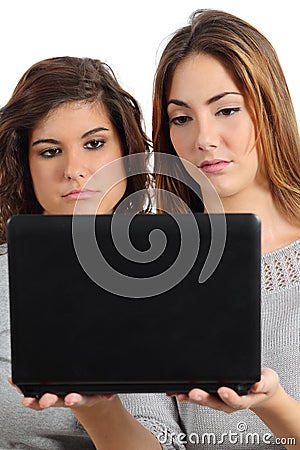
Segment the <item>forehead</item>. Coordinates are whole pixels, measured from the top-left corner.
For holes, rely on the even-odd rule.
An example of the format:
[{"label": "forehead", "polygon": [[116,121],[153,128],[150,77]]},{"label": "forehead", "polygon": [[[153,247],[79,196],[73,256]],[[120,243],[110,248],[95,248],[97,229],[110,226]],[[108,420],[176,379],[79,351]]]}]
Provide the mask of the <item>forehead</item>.
[{"label": "forehead", "polygon": [[35,125],[32,131],[32,135],[45,131],[54,132],[71,130],[74,128],[81,128],[97,126],[112,128],[112,124],[109,117],[106,109],[101,102],[95,102],[91,103],[84,101],[76,101],[72,102],[67,102],[54,108]]},{"label": "forehead", "polygon": [[229,69],[218,59],[210,55],[200,54],[195,55],[190,55],[178,64],[171,77],[167,94],[168,99],[173,98],[173,95],[189,95],[190,91],[194,96],[196,91],[199,95],[201,94],[204,98],[212,96],[224,91],[231,90],[239,90],[237,81]]},{"label": "forehead", "polygon": [[109,116],[105,107],[100,101],[95,102],[79,101],[70,101],[72,102],[67,102],[60,105],[49,111],[47,115],[42,118],[39,123],[54,120],[58,117],[65,116],[72,116],[80,115],[89,117],[94,116],[98,116],[103,118],[109,120]]}]

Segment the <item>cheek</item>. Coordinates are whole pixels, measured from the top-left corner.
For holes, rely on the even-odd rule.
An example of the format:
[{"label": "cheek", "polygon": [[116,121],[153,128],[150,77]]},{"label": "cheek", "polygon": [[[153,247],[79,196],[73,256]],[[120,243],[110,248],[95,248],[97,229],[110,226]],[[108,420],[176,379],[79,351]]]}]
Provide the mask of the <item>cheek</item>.
[{"label": "cheek", "polygon": [[111,147],[110,151],[101,153],[103,152],[100,151],[94,159],[92,154],[92,157],[91,164],[90,168],[95,172],[97,170],[102,168],[102,167],[114,162],[114,161],[118,160],[123,157],[123,152],[121,148],[116,144],[117,145]]},{"label": "cheek", "polygon": [[242,155],[246,155],[250,153],[256,152],[255,147],[255,137],[254,128],[251,121],[250,122],[250,118],[248,123],[243,123],[235,128],[234,132],[228,134],[228,140],[232,142],[232,144],[236,151]]},{"label": "cheek", "polygon": [[126,174],[122,159],[112,157],[112,154],[102,159],[101,162],[95,163],[94,164],[93,170],[91,170],[89,180],[88,178],[86,187],[99,190],[101,192],[106,195],[112,195],[108,193],[121,191],[124,188],[122,187],[125,183],[125,190],[126,188]]},{"label": "cheek", "polygon": [[46,167],[35,167],[33,166],[31,170],[31,174],[33,185],[37,188],[41,189],[45,189],[47,185],[51,182],[55,182],[56,178],[56,171],[49,167],[45,168]]},{"label": "cheek", "polygon": [[258,155],[256,147],[255,147],[250,150],[249,157],[252,167],[254,173],[257,174],[259,171],[259,165],[260,167]]},{"label": "cheek", "polygon": [[113,210],[117,204],[121,199],[125,193],[127,185],[126,179],[116,184],[104,197],[97,211],[98,214],[110,214],[114,211]]},{"label": "cheek", "polygon": [[126,179],[124,180],[123,180],[119,183],[116,185],[116,188],[118,192],[119,196],[120,194],[120,199],[124,194],[125,192],[127,187],[127,183]]},{"label": "cheek", "polygon": [[[39,168],[36,164],[32,163],[31,165],[30,163],[30,171],[33,185],[36,191],[37,190],[41,190],[45,184],[45,182],[47,178],[48,172],[44,173],[44,171]],[[44,184],[43,182],[44,179]]]},{"label": "cheek", "polygon": [[42,202],[50,196],[53,191],[58,189],[58,177],[57,168],[53,167],[49,164],[41,164],[32,163],[30,166],[30,170],[33,187],[36,196],[39,201]]},{"label": "cheek", "polygon": [[181,157],[183,157],[189,153],[189,149],[191,148],[191,134],[188,134],[183,131],[185,130],[179,129],[171,129],[170,134],[170,139],[175,150],[177,154]]}]

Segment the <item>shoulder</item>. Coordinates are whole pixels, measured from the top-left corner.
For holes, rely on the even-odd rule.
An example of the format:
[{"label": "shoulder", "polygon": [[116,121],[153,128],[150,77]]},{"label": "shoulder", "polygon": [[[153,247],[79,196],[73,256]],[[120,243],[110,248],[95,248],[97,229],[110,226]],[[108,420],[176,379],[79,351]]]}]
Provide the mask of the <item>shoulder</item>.
[{"label": "shoulder", "polygon": [[1,246],[0,244],[0,271],[2,267],[7,264],[7,257],[8,253],[7,246],[6,244],[2,244]]},{"label": "shoulder", "polygon": [[5,255],[3,254],[7,254],[7,245],[5,242],[4,244],[0,244],[0,256]]},{"label": "shoulder", "polygon": [[6,244],[5,244],[1,245],[0,246],[0,285],[4,284],[2,283],[6,284],[8,268],[7,246]]},{"label": "shoulder", "polygon": [[263,254],[262,257],[263,261],[265,259],[267,260],[274,257],[274,256],[279,257],[285,257],[283,256],[290,253],[299,252],[300,250],[300,235],[298,239],[298,236],[297,239],[293,240],[287,244],[280,246],[274,250],[271,251]]},{"label": "shoulder", "polygon": [[296,286],[300,286],[300,239],[297,239],[289,244],[273,251],[262,255],[262,289],[270,292],[270,291],[274,292],[289,289]]}]

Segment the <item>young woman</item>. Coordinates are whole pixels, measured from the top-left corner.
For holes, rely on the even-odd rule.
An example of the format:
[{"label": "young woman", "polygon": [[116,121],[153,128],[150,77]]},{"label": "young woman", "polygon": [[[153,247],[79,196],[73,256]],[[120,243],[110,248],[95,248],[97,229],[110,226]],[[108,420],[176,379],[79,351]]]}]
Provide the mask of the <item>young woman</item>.
[{"label": "young woman", "polygon": [[[118,204],[130,194],[146,187],[148,183],[145,167],[140,167],[139,174],[116,183],[100,203],[101,177],[95,177],[94,189],[86,189],[85,184],[100,168],[126,155],[148,152],[148,141],[143,131],[140,109],[135,100],[121,88],[110,68],[100,61],[86,58],[59,57],[38,62],[25,73],[16,87],[10,100],[0,111],[0,237],[1,241],[0,272],[0,378],[1,382],[0,411],[0,449],[16,448],[45,449],[90,449],[94,448],[91,440],[69,410],[59,409],[38,414],[21,406],[19,396],[7,382],[11,369],[10,360],[8,283],[5,227],[7,219],[13,215],[22,213],[61,214],[72,214],[76,201],[82,212],[112,213]],[[136,207],[147,209],[150,201],[144,196]],[[99,209],[94,208],[99,202]]]},{"label": "young woman", "polygon": [[[163,52],[156,74],[154,96],[153,127],[154,151],[170,153],[190,162],[208,177],[218,194],[226,212],[254,212],[262,219],[262,360],[263,366],[261,380],[255,384],[248,395],[239,396],[229,388],[221,387],[216,398],[199,389],[192,390],[188,395],[178,394],[172,397],[161,395],[122,395],[121,400],[131,414],[131,420],[120,405],[118,397],[87,399],[72,393],[62,401],[49,395],[39,400],[26,400],[25,404],[37,409],[53,405],[72,405],[73,410],[89,432],[98,448],[113,449],[182,449],[239,448],[264,449],[273,444],[277,448],[300,449],[300,342],[300,188],[300,152],[299,137],[295,116],[286,83],[276,55],[270,43],[253,27],[240,19],[224,12],[205,10],[193,13],[190,24],[176,32]],[[189,191],[174,179],[157,174],[155,187],[172,191],[193,207]],[[159,210],[170,209],[157,198]],[[157,439],[141,429],[139,423],[149,430]]]},{"label": "young woman", "polygon": [[[213,433],[219,445],[228,448],[228,433],[235,433],[239,448],[250,446],[245,437],[248,432],[252,437],[251,448],[265,448],[268,440],[275,442],[270,429],[288,449],[288,438],[292,437],[297,441],[296,448],[300,448],[300,251],[300,149],[298,128],[288,89],[276,53],[267,39],[251,26],[238,18],[220,11],[200,10],[192,15],[190,24],[176,32],[164,50],[156,74],[154,94],[153,127],[153,143],[155,151],[173,154],[191,163],[207,176],[221,199],[225,212],[232,213],[252,212],[260,215],[262,227],[262,365],[271,369],[263,369],[262,379],[247,396],[239,397],[229,389],[221,388],[217,398],[195,388],[188,396],[178,395],[178,413],[187,437],[192,433],[202,436],[206,433]],[[184,190],[176,181],[157,174],[156,188],[170,189],[189,202]],[[207,442],[197,448],[211,448]],[[188,443],[186,448],[195,448]]]}]

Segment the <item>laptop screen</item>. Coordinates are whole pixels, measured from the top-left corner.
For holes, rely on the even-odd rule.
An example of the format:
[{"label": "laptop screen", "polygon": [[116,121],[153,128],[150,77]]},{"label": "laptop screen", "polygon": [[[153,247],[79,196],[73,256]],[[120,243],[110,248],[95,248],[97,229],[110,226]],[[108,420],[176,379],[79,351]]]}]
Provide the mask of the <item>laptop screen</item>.
[{"label": "laptop screen", "polygon": [[181,392],[199,386],[213,392],[221,385],[229,385],[241,393],[246,392],[260,377],[260,225],[258,217],[250,214],[204,215],[139,215],[132,218],[125,214],[116,216],[15,216],[8,222],[8,238],[12,347],[12,379],[23,391],[25,395],[40,395],[44,392],[66,393],[75,391],[85,393],[130,392]]}]

